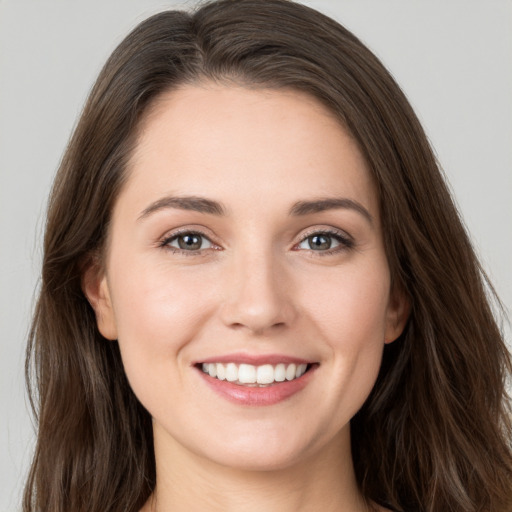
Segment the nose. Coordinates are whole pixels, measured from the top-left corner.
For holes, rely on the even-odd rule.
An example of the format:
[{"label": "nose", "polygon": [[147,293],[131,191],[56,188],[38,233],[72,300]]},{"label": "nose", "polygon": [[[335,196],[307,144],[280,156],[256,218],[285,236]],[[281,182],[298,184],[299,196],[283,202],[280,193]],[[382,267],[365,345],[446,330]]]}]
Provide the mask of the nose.
[{"label": "nose", "polygon": [[228,271],[229,275],[226,280],[226,295],[221,310],[221,315],[223,323],[231,328],[246,329],[254,334],[262,335],[291,325],[296,317],[296,308],[292,299],[292,286],[285,270],[269,255],[260,254],[250,257],[242,255],[233,262]]}]

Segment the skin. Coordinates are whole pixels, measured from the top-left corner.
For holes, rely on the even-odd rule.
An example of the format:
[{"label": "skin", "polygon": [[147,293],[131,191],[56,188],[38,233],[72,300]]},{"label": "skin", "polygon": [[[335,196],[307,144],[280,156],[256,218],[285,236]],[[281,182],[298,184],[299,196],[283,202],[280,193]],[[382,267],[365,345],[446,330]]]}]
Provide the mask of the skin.
[{"label": "skin", "polygon": [[[383,347],[401,334],[407,315],[406,300],[391,290],[389,269],[383,245],[377,195],[364,160],[355,142],[338,122],[317,100],[297,91],[253,90],[241,87],[203,84],[184,87],[161,96],[145,118],[128,171],[128,179],[116,202],[103,267],[87,269],[83,288],[96,312],[99,329],[108,340],[118,339],[127,376],[136,395],[153,417],[157,479],[156,491],[143,510],[174,511],[361,511],[369,509],[357,489],[351,458],[349,422],[371,392],[379,370]],[[199,360],[236,352],[251,354],[286,354],[320,364],[304,389],[279,404],[258,407],[233,404],[212,391],[192,365]],[[224,216],[167,206],[146,212],[155,202],[166,196],[202,197],[223,204]],[[302,215],[289,215],[295,203],[333,197],[349,199],[364,208],[370,216],[353,207],[338,207]],[[195,251],[180,250],[176,230],[202,232],[202,245]],[[348,244],[327,233],[332,249],[314,248],[306,237],[327,231],[341,235]]]}]

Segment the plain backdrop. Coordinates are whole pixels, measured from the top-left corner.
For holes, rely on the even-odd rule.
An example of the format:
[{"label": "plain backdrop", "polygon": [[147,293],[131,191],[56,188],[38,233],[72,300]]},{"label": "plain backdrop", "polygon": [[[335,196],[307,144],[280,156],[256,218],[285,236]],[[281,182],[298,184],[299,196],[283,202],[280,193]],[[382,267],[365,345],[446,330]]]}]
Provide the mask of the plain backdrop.
[{"label": "plain backdrop", "polygon": [[[21,491],[28,466],[34,438],[24,387],[24,346],[39,273],[45,204],[52,178],[90,87],[106,58],[129,30],[149,15],[176,5],[192,7],[195,2],[176,2],[157,0],[90,0],[83,2],[64,0],[0,0],[0,512],[19,511]],[[403,88],[423,123],[447,177],[478,252],[507,308],[512,306],[512,97],[512,0],[319,0],[305,2],[342,22],[365,42],[382,60]]]}]

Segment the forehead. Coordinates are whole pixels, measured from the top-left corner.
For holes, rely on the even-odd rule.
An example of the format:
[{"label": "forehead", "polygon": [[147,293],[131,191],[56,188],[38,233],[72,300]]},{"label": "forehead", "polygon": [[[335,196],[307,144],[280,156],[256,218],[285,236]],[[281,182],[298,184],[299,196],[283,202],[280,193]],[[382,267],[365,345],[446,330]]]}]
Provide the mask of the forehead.
[{"label": "forehead", "polygon": [[131,202],[136,203],[144,197],[146,201],[164,193],[207,196],[223,202],[230,201],[248,206],[250,198],[258,197],[268,204],[289,203],[306,196],[326,196],[333,195],[354,196],[377,215],[375,190],[363,157],[355,141],[332,113],[317,100],[306,93],[290,90],[251,89],[243,87],[203,84],[185,86],[163,94],[155,100],[140,126],[138,140],[128,168],[127,193],[134,195]]}]

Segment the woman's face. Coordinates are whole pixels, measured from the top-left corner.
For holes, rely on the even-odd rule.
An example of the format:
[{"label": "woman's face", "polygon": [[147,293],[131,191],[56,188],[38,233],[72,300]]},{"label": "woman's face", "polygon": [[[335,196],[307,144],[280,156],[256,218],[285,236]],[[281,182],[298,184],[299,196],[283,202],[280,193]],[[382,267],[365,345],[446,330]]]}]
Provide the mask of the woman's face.
[{"label": "woman's face", "polygon": [[118,339],[126,373],[135,394],[153,417],[157,450],[197,456],[228,466],[255,469],[282,468],[349,442],[349,422],[370,393],[378,373],[384,344],[400,335],[405,318],[403,301],[390,293],[390,275],[383,244],[377,196],[364,160],[355,142],[322,105],[307,95],[295,91],[257,90],[208,84],[184,87],[161,96],[141,126],[140,137],[128,169],[128,178],[116,202],[110,229],[104,273],[87,272],[84,288],[96,311],[100,330],[108,339]]}]

